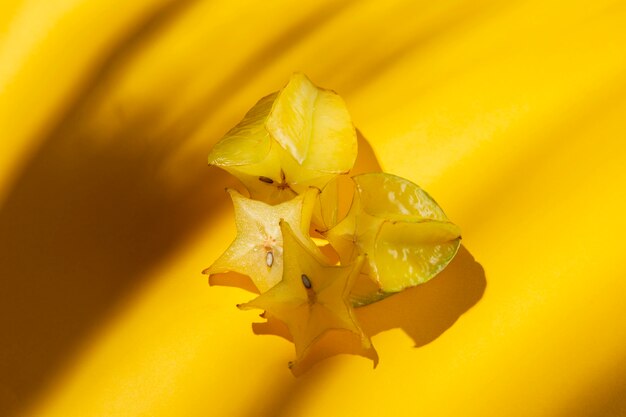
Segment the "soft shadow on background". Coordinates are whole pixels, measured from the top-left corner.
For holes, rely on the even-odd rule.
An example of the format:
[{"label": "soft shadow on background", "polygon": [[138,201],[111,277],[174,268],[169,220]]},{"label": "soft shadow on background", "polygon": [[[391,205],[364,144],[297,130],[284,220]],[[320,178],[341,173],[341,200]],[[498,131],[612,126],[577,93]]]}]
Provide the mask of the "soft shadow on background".
[{"label": "soft shadow on background", "polygon": [[[621,232],[625,231],[624,158],[625,3],[615,0],[575,3],[530,1],[388,2],[327,1],[296,4],[285,1],[270,5],[251,2],[245,7],[205,0],[146,0],[122,8],[103,0],[52,2],[2,2],[0,46],[2,82],[9,99],[0,104],[0,119],[15,117],[4,134],[10,180],[2,182],[0,210],[0,416],[13,416],[41,403],[41,414],[114,414],[210,414],[220,402],[225,415],[377,414],[472,415],[510,414],[526,407],[532,415],[626,417],[626,345],[623,264],[619,262]],[[205,164],[208,148],[261,96],[277,89],[292,71],[303,71],[323,87],[337,89],[385,162],[385,169],[433,183],[434,196],[453,211],[468,240],[448,269],[430,282],[358,311],[364,328],[381,347],[380,368],[371,372],[368,359],[343,355],[318,363],[301,378],[291,378],[285,364],[294,357],[291,343],[250,334],[249,321],[240,318],[236,332],[230,321],[241,314],[222,307],[219,290],[205,286],[200,271],[224,243],[212,236],[231,228],[228,196],[221,192],[229,177]],[[420,368],[424,354],[448,366]],[[181,295],[195,297],[169,301],[174,283]],[[333,343],[319,346],[330,354]],[[162,324],[158,312],[171,320]]]},{"label": "soft shadow on background", "polygon": [[0,387],[0,414],[6,416],[20,411],[72,357],[81,342],[113,312],[116,306],[145,280],[147,273],[190,236],[227,201],[222,188],[233,181],[220,170],[207,168],[205,157],[210,144],[200,151],[197,163],[189,165],[174,183],[168,182],[162,172],[166,159],[183,141],[185,130],[176,125],[158,131],[152,128],[166,110],[160,103],[145,107],[128,119],[121,115],[116,127],[107,126],[99,131],[91,115],[97,113],[115,79],[115,70],[130,58],[123,53],[141,45],[159,27],[193,1],[182,1],[161,10],[145,22],[94,76],[93,84],[87,87],[63,120],[46,136],[44,143],[26,165],[0,210]]},{"label": "soft shadow on background", "polygon": [[174,187],[159,180],[159,166],[169,149],[144,146],[131,150],[118,142],[143,135],[143,123],[149,124],[156,115],[146,115],[145,121],[127,125],[114,142],[99,146],[91,145],[94,133],[82,133],[63,128],[46,143],[34,158],[0,211],[0,275],[2,279],[0,318],[2,333],[0,349],[1,378],[17,391],[13,395],[16,402],[21,404],[41,389],[48,379],[72,354],[77,345],[108,313],[127,294],[140,284],[150,270],[194,232],[226,202],[223,188],[230,180],[222,171],[205,167],[203,152],[200,164],[204,171],[187,176]]}]

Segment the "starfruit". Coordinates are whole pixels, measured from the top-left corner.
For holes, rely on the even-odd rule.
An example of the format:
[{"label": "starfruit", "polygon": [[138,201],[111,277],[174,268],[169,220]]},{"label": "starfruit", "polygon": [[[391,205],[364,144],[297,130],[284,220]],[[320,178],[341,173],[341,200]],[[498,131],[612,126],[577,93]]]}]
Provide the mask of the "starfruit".
[{"label": "starfruit", "polygon": [[228,190],[234,204],[237,233],[236,238],[222,255],[208,268],[203,271],[211,279],[214,274],[230,272],[236,272],[250,277],[259,292],[265,292],[281,280],[283,273],[283,238],[279,222],[284,219],[294,225],[294,232],[300,240],[310,251],[319,253],[318,248],[309,236],[309,227],[314,203],[318,192],[314,189],[310,189],[306,192],[286,202],[275,205],[271,205],[244,197],[235,190]]},{"label": "starfruit", "polygon": [[321,255],[311,250],[285,221],[280,222],[284,244],[284,254],[283,277],[279,283],[250,302],[238,305],[242,309],[261,309],[272,317],[286,324],[295,345],[296,359],[291,366],[297,366],[307,355],[312,346],[329,330],[343,330],[358,335],[365,350],[373,350],[370,340],[363,332],[356,321],[353,309],[349,300],[349,294],[363,264],[363,257],[358,257],[348,265],[337,266],[328,264]]},{"label": "starfruit", "polygon": [[260,100],[245,116],[243,120],[227,133],[213,148],[208,157],[209,164],[221,167],[235,176],[247,187],[252,198],[272,204],[284,202],[312,187],[322,190],[336,175],[348,172],[354,164],[357,153],[357,137],[345,104],[335,92],[316,87],[304,74],[295,73],[284,88]]},{"label": "starfruit", "polygon": [[355,305],[364,305],[411,287],[428,281],[443,269],[455,255],[460,244],[460,229],[448,220],[443,211],[429,195],[414,183],[400,177],[385,173],[373,173],[355,176],[353,180],[356,188],[351,207],[346,217],[326,233],[326,237],[338,254],[342,263],[350,263],[359,256],[366,255],[366,264],[363,271],[370,281],[361,279],[353,291],[352,300]]}]

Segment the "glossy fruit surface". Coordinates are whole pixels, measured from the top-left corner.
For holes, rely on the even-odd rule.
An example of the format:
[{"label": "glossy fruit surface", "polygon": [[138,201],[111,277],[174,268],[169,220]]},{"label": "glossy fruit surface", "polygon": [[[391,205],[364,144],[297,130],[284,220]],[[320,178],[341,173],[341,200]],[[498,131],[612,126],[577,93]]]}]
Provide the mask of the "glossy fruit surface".
[{"label": "glossy fruit surface", "polygon": [[286,201],[303,192],[310,186],[321,189],[338,174],[348,172],[354,164],[357,153],[357,142],[356,133],[343,100],[334,92],[317,87],[303,74],[295,73],[284,88],[262,99],[247,113],[242,121],[225,135],[214,147],[209,155],[209,164],[219,166],[236,176],[250,191],[251,197],[271,204]]},{"label": "glossy fruit surface", "polygon": [[283,239],[279,223],[282,218],[294,225],[293,232],[308,249],[314,252],[318,251],[316,245],[311,241],[308,232],[313,206],[317,193],[315,189],[311,189],[304,194],[300,195],[289,201],[274,206],[247,198],[234,190],[228,190],[234,204],[237,229],[237,235],[235,239],[225,252],[208,268],[203,272],[210,276],[217,273],[235,272],[249,276],[260,292],[265,292],[281,280],[283,273]]},{"label": "glossy fruit surface", "polygon": [[354,302],[358,305],[369,303],[385,296],[428,281],[444,268],[454,256],[460,244],[460,229],[449,221],[442,210],[430,196],[415,184],[403,178],[384,173],[372,173],[353,177],[356,189],[350,211],[344,219],[326,233],[327,238],[340,257],[342,262],[348,262],[360,255],[366,255],[367,261],[363,272],[378,285],[378,289],[368,284],[358,285],[354,295]]},{"label": "glossy fruit surface", "polygon": [[323,258],[308,248],[293,231],[287,222],[281,221],[284,245],[284,267],[283,278],[276,286],[249,302],[238,306],[243,309],[254,308],[264,310],[271,316],[285,323],[294,341],[296,353],[296,360],[292,365],[297,366],[298,362],[305,358],[313,344],[329,330],[345,330],[358,335],[364,348],[368,350],[373,349],[369,338],[364,334],[356,321],[352,307],[349,301],[349,294],[363,264],[363,257],[358,257],[352,264],[341,266],[329,265]]}]

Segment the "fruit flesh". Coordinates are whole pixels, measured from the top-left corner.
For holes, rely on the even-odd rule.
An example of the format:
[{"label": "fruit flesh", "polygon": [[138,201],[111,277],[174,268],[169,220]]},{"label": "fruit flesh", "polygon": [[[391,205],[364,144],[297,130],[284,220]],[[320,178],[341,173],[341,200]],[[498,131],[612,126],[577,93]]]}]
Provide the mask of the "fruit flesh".
[{"label": "fruit flesh", "polygon": [[228,190],[235,207],[235,216],[237,227],[237,236],[229,247],[204,273],[210,275],[229,272],[236,272],[249,276],[256,287],[261,292],[267,291],[281,280],[283,273],[283,238],[279,223],[283,218],[295,225],[294,232],[311,251],[320,252],[308,235],[308,229],[317,192],[312,189],[306,193],[298,196],[290,201],[273,206],[244,197],[235,190]]},{"label": "fruit flesh", "polygon": [[[272,204],[284,202],[312,187],[322,190],[336,175],[348,172],[355,163],[357,152],[357,142],[356,133],[343,100],[334,92],[316,87],[304,74],[294,74],[283,89],[262,99],[247,113],[242,121],[225,135],[214,147],[209,155],[209,164],[221,167],[240,179],[249,190],[251,197]],[[272,181],[259,181],[261,177]]]},{"label": "fruit flesh", "polygon": [[449,262],[457,252],[460,240],[458,227],[450,223],[431,221],[427,222],[383,223],[374,247],[373,263],[376,267],[375,276],[380,283],[385,292],[399,292],[406,288],[418,285],[426,282],[440,272]]},{"label": "fruit flesh", "polygon": [[405,179],[385,173],[372,173],[354,177],[356,190],[349,213],[344,219],[326,233],[326,237],[337,252],[342,262],[349,262],[357,256],[366,255],[367,261],[363,271],[377,286],[373,286],[362,279],[354,293],[353,301],[357,306],[376,301],[388,295],[428,281],[444,268],[454,256],[460,244],[460,230],[449,221],[441,209],[431,197],[416,185]]},{"label": "fruit flesh", "polygon": [[370,340],[363,332],[356,321],[352,307],[349,301],[349,293],[363,264],[363,257],[358,258],[349,265],[338,266],[328,265],[320,255],[311,251],[296,235],[286,221],[281,221],[285,253],[283,279],[275,286],[251,301],[238,306],[243,309],[260,309],[265,311],[271,316],[285,323],[294,341],[296,352],[296,364],[304,359],[314,343],[330,330],[343,330],[359,335],[364,350],[373,350]]},{"label": "fruit flesh", "polygon": [[337,174],[349,171],[356,161],[357,148],[356,133],[344,102],[336,93],[316,87],[305,75],[297,73],[293,75],[290,81],[279,95],[266,123],[266,127],[271,136],[302,166],[311,170]]}]

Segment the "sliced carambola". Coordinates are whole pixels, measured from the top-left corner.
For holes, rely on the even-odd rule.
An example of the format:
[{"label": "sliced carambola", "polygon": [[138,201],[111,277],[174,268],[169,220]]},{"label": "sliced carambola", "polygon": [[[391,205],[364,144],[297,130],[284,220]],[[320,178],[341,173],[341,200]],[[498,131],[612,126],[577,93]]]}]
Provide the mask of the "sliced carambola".
[{"label": "sliced carambola", "polygon": [[[281,221],[284,246],[284,271],[282,280],[272,288],[251,301],[238,306],[243,309],[263,309],[271,316],[285,323],[294,341],[296,352],[295,366],[304,359],[312,346],[318,340],[329,330],[343,330],[351,332],[359,336],[364,349],[373,350],[370,340],[362,331],[357,323],[349,298],[350,291],[363,263],[363,257],[357,257],[351,265],[339,266],[328,265],[321,255],[311,251],[308,247],[286,222]],[[376,354],[369,357],[376,358]]]},{"label": "sliced carambola", "polygon": [[234,204],[237,235],[235,239],[227,249],[204,273],[210,275],[229,272],[236,272],[250,277],[252,281],[260,292],[265,292],[280,281],[283,273],[283,238],[279,224],[280,220],[284,219],[294,225],[294,233],[312,252],[319,253],[319,250],[308,234],[311,217],[318,191],[313,188],[289,201],[272,206],[262,202],[246,198],[234,190],[228,190]]},{"label": "sliced carambola", "polygon": [[354,176],[356,189],[350,211],[344,219],[326,233],[326,237],[339,255],[342,262],[350,262],[358,256],[365,255],[367,260],[363,271],[376,285],[365,282],[357,283],[352,295],[354,305],[362,305],[375,301],[395,292],[426,282],[442,270],[451,260],[457,252],[460,242],[460,229],[449,221],[442,210],[430,196],[415,184],[403,178],[384,173],[373,173]]},{"label": "sliced carambola", "polygon": [[354,164],[357,153],[356,133],[343,100],[334,92],[316,87],[305,75],[297,73],[292,76],[288,84],[281,90],[262,99],[247,113],[242,121],[225,135],[214,147],[209,155],[209,164],[221,167],[239,178],[248,189],[252,198],[272,204],[289,200],[310,187],[321,189],[338,174],[348,172]]}]

